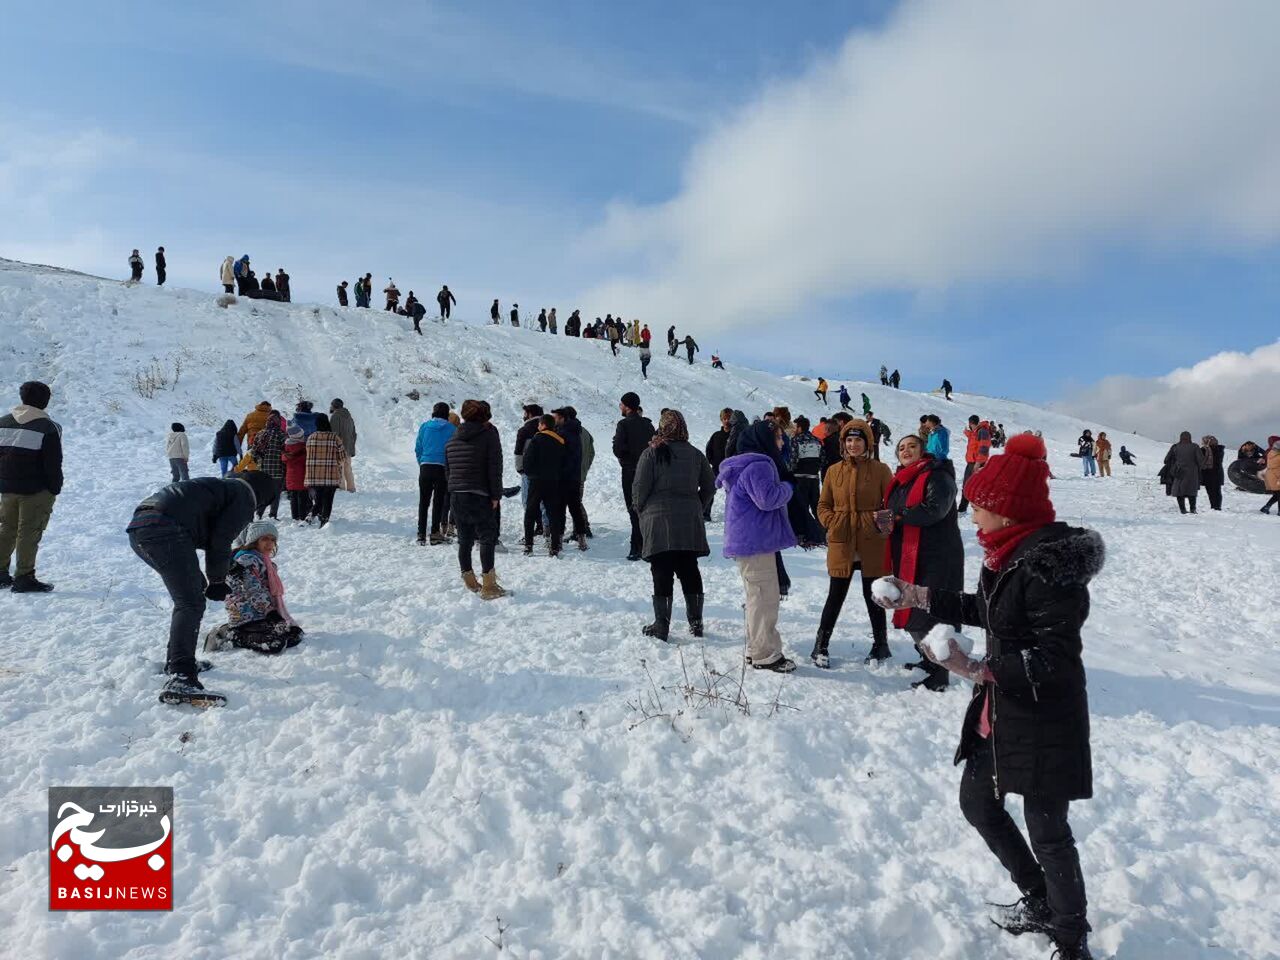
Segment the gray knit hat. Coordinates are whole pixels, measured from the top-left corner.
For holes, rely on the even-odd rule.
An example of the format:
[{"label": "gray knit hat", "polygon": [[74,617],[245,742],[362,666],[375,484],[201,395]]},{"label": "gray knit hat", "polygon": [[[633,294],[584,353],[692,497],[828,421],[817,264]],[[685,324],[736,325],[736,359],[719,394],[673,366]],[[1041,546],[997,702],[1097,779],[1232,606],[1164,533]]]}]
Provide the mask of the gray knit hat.
[{"label": "gray knit hat", "polygon": [[270,537],[279,541],[277,525],[269,520],[258,519],[248,524],[240,534],[236,542],[237,547],[244,547],[254,545],[261,537]]}]

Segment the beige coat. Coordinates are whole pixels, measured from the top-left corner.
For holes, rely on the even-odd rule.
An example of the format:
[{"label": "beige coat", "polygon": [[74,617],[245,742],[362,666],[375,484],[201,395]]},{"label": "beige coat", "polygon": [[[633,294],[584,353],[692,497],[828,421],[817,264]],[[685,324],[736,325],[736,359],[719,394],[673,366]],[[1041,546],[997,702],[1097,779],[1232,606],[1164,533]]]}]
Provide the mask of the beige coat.
[{"label": "beige coat", "polygon": [[852,430],[863,434],[869,452],[876,442],[866,421],[854,419],[841,429],[840,446],[843,459],[827,471],[818,506],[818,518],[827,531],[827,567],[829,576],[843,578],[852,576],[854,562],[861,562],[862,576],[874,578],[885,574],[885,537],[878,532],[874,523],[874,513],[882,508],[892,476],[889,466],[868,456],[855,462],[844,451],[844,439]]}]

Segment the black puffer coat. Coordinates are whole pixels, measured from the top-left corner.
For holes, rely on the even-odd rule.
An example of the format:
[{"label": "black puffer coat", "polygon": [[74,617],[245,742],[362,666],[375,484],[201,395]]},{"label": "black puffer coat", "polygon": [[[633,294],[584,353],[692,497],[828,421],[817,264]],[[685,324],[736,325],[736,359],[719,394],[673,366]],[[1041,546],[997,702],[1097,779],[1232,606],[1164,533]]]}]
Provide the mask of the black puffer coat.
[{"label": "black puffer coat", "polygon": [[1095,531],[1054,523],[1028,536],[998,574],[983,567],[976,595],[944,590],[931,592],[931,612],[939,621],[984,627],[987,638],[987,662],[996,683],[978,684],[966,714],[956,764],[973,754],[984,696],[989,695],[995,765],[993,789],[1000,796],[1011,793],[1044,799],[1077,800],[1093,795],[1086,680],[1082,660],[1081,630],[1090,610],[1088,583],[1104,567],[1104,542]]},{"label": "black puffer coat", "polygon": [[[937,590],[962,591],[964,579],[964,550],[957,517],[955,468],[952,461],[930,459],[923,501],[914,507],[906,507],[912,484],[896,487],[889,493],[886,505],[894,514],[894,527],[889,540],[893,572],[912,582]],[[915,571],[909,578],[900,572],[903,541],[907,527],[917,527],[920,531]],[[927,631],[939,621],[927,610],[913,609],[905,628],[909,631]]]},{"label": "black puffer coat", "polygon": [[463,423],[446,445],[445,451],[448,489],[450,493],[480,493],[494,500],[502,498],[502,458],[500,438],[497,430],[491,424],[472,421]]}]

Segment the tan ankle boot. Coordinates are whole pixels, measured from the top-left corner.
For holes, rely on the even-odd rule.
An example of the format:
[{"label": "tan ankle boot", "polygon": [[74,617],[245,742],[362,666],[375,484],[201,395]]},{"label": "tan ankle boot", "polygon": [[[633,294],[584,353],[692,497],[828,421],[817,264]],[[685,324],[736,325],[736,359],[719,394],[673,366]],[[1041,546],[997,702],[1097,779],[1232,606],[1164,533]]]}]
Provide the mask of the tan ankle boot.
[{"label": "tan ankle boot", "polygon": [[473,571],[466,571],[461,574],[464,585],[470,592],[478,593],[481,591],[481,584],[477,579]]},{"label": "tan ankle boot", "polygon": [[483,574],[483,585],[480,594],[481,598],[485,600],[490,600],[500,598],[506,596],[506,591],[497,583],[495,571],[490,571]]}]

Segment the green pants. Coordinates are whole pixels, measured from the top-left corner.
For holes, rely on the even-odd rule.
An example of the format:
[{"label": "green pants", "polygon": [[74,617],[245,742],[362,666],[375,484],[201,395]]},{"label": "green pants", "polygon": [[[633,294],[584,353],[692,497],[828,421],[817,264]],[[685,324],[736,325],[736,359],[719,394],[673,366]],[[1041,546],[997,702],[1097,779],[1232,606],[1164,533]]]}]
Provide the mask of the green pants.
[{"label": "green pants", "polygon": [[8,570],[11,555],[16,552],[16,568],[14,576],[34,575],[38,547],[51,515],[56,496],[47,490],[32,494],[20,494],[8,493],[0,494],[0,569]]}]

